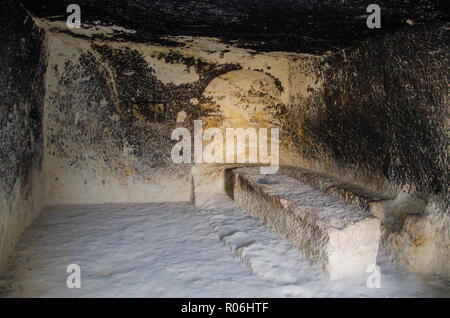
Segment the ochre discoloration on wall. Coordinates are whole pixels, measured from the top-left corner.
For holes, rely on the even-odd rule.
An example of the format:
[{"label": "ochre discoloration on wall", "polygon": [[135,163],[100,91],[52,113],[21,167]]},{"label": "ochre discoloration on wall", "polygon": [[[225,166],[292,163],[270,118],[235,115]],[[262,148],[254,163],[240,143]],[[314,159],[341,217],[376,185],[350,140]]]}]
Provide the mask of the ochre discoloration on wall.
[{"label": "ochre discoloration on wall", "polygon": [[[53,26],[49,30],[49,65],[47,71],[47,85],[44,126],[45,138],[45,158],[44,162],[46,199],[49,204],[67,203],[135,202],[189,200],[190,190],[190,165],[176,165],[171,161],[170,152],[175,142],[170,139],[172,130],[182,125],[192,131],[194,119],[204,119],[205,128],[227,126],[244,128],[249,125],[268,127],[276,125],[275,116],[278,108],[286,108],[285,102],[289,102],[291,87],[289,65],[301,55],[283,53],[277,54],[255,54],[251,51],[233,48],[212,39],[194,39],[186,45],[186,38],[173,38],[184,46],[166,47],[155,45],[80,38],[57,32]],[[236,84],[243,87],[236,96],[224,103],[230,87]],[[212,88],[218,80],[228,84],[214,92]],[[209,46],[221,47],[220,51],[228,50],[222,55],[212,51]],[[183,121],[177,124],[177,115],[184,111]],[[247,123],[237,121],[239,111]]]},{"label": "ochre discoloration on wall", "polygon": [[[280,127],[281,164],[312,169],[342,178],[365,188],[390,192],[393,196],[405,189],[417,200],[425,202],[432,197],[448,205],[448,123],[448,44],[443,40],[449,29],[441,25],[420,26],[367,40],[356,47],[321,55],[313,55],[279,52],[260,52],[236,47],[213,38],[177,36],[165,39],[171,46],[154,43],[138,43],[130,40],[132,31],[102,27],[69,31],[60,22],[36,21],[47,33],[48,61],[45,79],[45,104],[43,114],[38,100],[43,96],[42,61],[33,60],[24,77],[31,76],[37,85],[30,91],[19,85],[9,96],[25,96],[30,102],[10,99],[2,117],[2,134],[7,131],[1,169],[8,172],[2,180],[2,211],[30,210],[30,198],[39,198],[30,185],[38,183],[34,175],[40,156],[43,138],[43,175],[42,190],[46,204],[171,201],[189,200],[191,189],[191,164],[175,165],[170,158],[172,129],[186,126],[192,133],[194,120],[202,118],[205,127]],[[17,215],[1,218],[0,232],[3,237],[18,237],[6,231],[20,232],[29,218]],[[410,211],[402,212],[397,219],[399,229]],[[41,50],[42,43],[38,41],[29,47]]]},{"label": "ochre discoloration on wall", "polygon": [[[366,41],[359,47],[321,56],[278,52],[260,53],[234,47],[211,38],[168,37],[179,46],[167,46],[71,37],[53,28],[51,32],[55,42],[55,51],[74,50],[75,55],[59,56],[57,64],[67,71],[54,77],[69,79],[75,74],[81,82],[68,81],[67,86],[72,92],[68,100],[77,104],[97,105],[100,98],[105,104],[97,111],[103,123],[102,132],[94,134],[108,137],[101,157],[107,168],[113,162],[117,165],[119,174],[128,177],[133,175],[144,180],[155,175],[147,168],[158,169],[164,167],[181,168],[172,165],[169,155],[171,147],[170,131],[181,124],[192,130],[193,119],[204,119],[204,128],[225,126],[244,127],[253,126],[258,127],[279,126],[281,131],[281,163],[289,165],[304,167],[338,176],[370,189],[395,191],[404,184],[412,185],[419,193],[443,193],[438,189],[432,190],[428,185],[442,183],[442,176],[431,177],[433,167],[429,164],[428,178],[402,168],[397,162],[404,160],[394,154],[403,149],[408,157],[418,152],[403,143],[398,120],[403,120],[399,111],[408,96],[400,94],[404,99],[392,97],[386,81],[395,81],[395,73],[383,71],[383,65],[395,65],[391,42],[406,43],[397,39],[398,35]],[[111,159],[105,153],[109,151],[121,153],[123,139],[133,148],[133,160],[125,162],[113,154]],[[427,48],[432,45],[429,34],[443,32],[438,30],[418,31],[405,30],[399,33],[422,39]],[[422,128],[428,127],[437,138],[441,138],[439,119],[431,119],[429,126],[416,117],[414,122],[423,122]],[[64,94],[56,92],[48,103],[49,107],[63,107],[64,103],[59,102]],[[439,141],[433,151],[427,153],[436,159],[424,158],[425,162],[439,161]],[[49,149],[57,149],[58,156],[73,148],[47,143]],[[410,102],[410,112],[405,114],[405,123],[412,121],[407,116],[418,113]],[[52,135],[59,138],[72,138],[70,132],[60,133]],[[177,115],[182,112],[186,113],[181,123],[176,123]],[[408,134],[415,134],[415,129],[409,125],[404,126]],[[442,102],[438,102],[434,107],[442,115]],[[431,79],[420,84],[424,88],[433,83]],[[424,140],[413,147],[425,147]],[[83,98],[73,95],[83,90]],[[92,142],[92,136],[89,141],[80,142],[83,146]],[[427,54],[425,47],[416,49]],[[95,147],[95,154],[103,147]]]},{"label": "ochre discoloration on wall", "polygon": [[[212,80],[203,93],[205,97],[210,99],[216,107],[215,111],[219,113],[224,118],[221,124],[225,127],[271,127],[278,126],[274,111],[281,102],[281,92],[271,77],[259,71],[247,70],[240,70],[226,73]],[[209,103],[206,107],[212,108]]]}]

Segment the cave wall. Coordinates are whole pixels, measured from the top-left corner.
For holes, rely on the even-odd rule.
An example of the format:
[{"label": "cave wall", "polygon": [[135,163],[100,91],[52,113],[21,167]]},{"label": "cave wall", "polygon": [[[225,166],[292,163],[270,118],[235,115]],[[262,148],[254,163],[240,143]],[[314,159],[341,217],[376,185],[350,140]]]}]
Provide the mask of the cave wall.
[{"label": "cave wall", "polygon": [[318,64],[323,84],[307,98],[297,98],[284,119],[286,136],[296,149],[298,165],[306,166],[348,179],[370,188],[388,190],[396,193],[402,188],[426,200],[432,197],[447,205],[449,200],[449,103],[448,99],[449,59],[448,26],[443,23],[408,27],[391,34],[371,38],[354,47],[327,55]]},{"label": "cave wall", "polygon": [[[419,271],[423,269],[448,275],[448,248],[442,245],[448,238],[448,217],[416,218],[407,214],[448,213],[449,191],[448,159],[449,121],[448,92],[448,25],[430,24],[407,27],[390,34],[376,36],[347,49],[316,55],[281,52],[260,52],[236,47],[213,38],[176,36],[149,43],[141,43],[132,36],[134,31],[118,27],[99,26],[70,30],[61,22],[27,18],[26,13],[12,1],[2,12],[2,30],[1,41],[1,90],[3,105],[1,109],[0,218],[0,268],[20,235],[42,206],[60,204],[170,201],[187,201],[192,199],[192,164],[174,164],[169,156],[172,148],[171,131],[177,127],[186,127],[192,132],[194,119],[202,119],[206,127],[280,127],[281,164],[321,171],[371,189],[385,191],[398,196],[400,208],[406,211],[397,229],[385,241],[394,246],[394,254]],[[419,242],[429,233],[426,242],[433,245],[432,254],[417,252],[425,246]],[[403,204],[403,199],[413,204]]]},{"label": "cave wall", "polygon": [[391,253],[393,261],[399,261],[410,269],[421,274],[450,278],[450,248],[448,244],[450,231],[449,142],[450,123],[449,110],[449,47],[448,24],[426,24],[404,28],[393,33],[369,39],[354,47],[327,55],[317,64],[322,84],[307,97],[299,96],[280,121],[285,122],[282,139],[292,151],[288,152],[290,165],[308,168],[334,176],[375,191],[380,191],[394,198],[386,206],[383,218],[382,243]]},{"label": "cave wall", "polygon": [[97,44],[62,34],[58,36],[49,36],[49,61],[46,76],[46,98],[44,116],[44,139],[45,149],[44,160],[45,196],[47,204],[171,201],[185,201],[189,199],[190,183],[187,172],[189,167],[170,165],[169,149],[171,124],[167,123],[163,109],[154,100],[153,89],[157,85],[161,85],[138,52],[127,47],[118,48],[102,43]]},{"label": "cave wall", "polygon": [[42,207],[42,202],[39,189],[42,153],[42,119],[44,88],[44,77],[46,54],[43,44],[44,36],[42,32],[17,2],[8,0],[2,3],[0,25],[0,129],[0,245],[0,272],[5,270],[7,259],[24,229],[29,225],[38,214]]},{"label": "cave wall", "polygon": [[[103,27],[87,30],[83,29],[68,31],[63,23],[40,20],[39,25],[48,32],[49,61],[46,73],[46,91],[44,117],[44,158],[43,162],[45,202],[49,205],[58,204],[168,201],[189,201],[191,197],[191,164],[174,164],[170,156],[171,150],[176,141],[171,141],[171,131],[177,127],[186,127],[193,133],[193,120],[204,119],[204,128],[225,125],[238,127],[257,126],[261,123],[258,116],[267,115],[276,122],[264,123],[277,125],[276,116],[279,109],[285,109],[294,97],[305,92],[304,77],[298,78],[298,72],[291,72],[292,65],[311,63],[318,58],[314,56],[277,52],[259,54],[250,50],[236,48],[211,38],[174,37],[165,43],[145,44],[126,40],[131,31],[123,29]],[[255,107],[255,118],[242,121],[237,120],[236,114],[250,107]],[[228,106],[237,108],[230,113],[226,111]],[[241,87],[245,81],[248,87]]]},{"label": "cave wall", "polygon": [[[426,25],[404,28],[392,34],[374,37],[346,50],[317,55],[277,52],[263,53],[235,47],[210,38],[168,37],[166,43],[146,44],[127,40],[128,30],[121,29],[122,33],[103,27],[68,31],[62,23],[41,20],[41,26],[49,32],[50,61],[47,72],[46,110],[44,118],[46,189],[48,203],[103,202],[98,198],[107,193],[111,195],[104,202],[163,200],[186,200],[189,194],[190,165],[174,165],[170,158],[170,151],[175,142],[170,140],[170,133],[176,126],[192,129],[193,119],[203,119],[206,127],[263,127],[280,126],[281,164],[304,167],[334,175],[371,189],[387,191],[395,195],[402,189],[426,200],[432,196],[445,203],[448,199],[448,63],[445,25]],[[76,189],[85,189],[85,194],[77,198]]]}]

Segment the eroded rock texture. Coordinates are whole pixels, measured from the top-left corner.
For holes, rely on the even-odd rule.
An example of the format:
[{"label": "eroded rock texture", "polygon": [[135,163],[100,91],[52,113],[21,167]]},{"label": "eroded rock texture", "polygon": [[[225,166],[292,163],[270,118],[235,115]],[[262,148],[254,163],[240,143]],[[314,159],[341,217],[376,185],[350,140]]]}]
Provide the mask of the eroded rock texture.
[{"label": "eroded rock texture", "polygon": [[[185,1],[131,1],[127,2],[81,1],[83,29],[67,29],[65,22],[67,2],[49,1],[22,1],[34,17],[30,18],[18,2],[9,1],[2,7],[1,64],[1,94],[3,103],[0,120],[2,139],[0,171],[1,201],[0,235],[3,260],[32,214],[32,205],[119,202],[188,201],[192,196],[192,164],[174,164],[170,157],[172,147],[171,132],[175,127],[187,127],[192,133],[194,120],[202,119],[205,127],[280,127],[280,160],[282,165],[309,169],[352,185],[350,190],[326,189],[331,195],[353,196],[355,190],[394,200],[379,213],[386,231],[386,242],[399,252],[409,240],[395,239],[390,234],[404,236],[412,231],[412,215],[421,216],[429,202],[437,202],[433,213],[449,214],[449,188],[448,25],[448,14],[442,1],[382,1],[382,29],[372,31],[365,26],[366,3],[362,1],[311,1],[237,1]],[[433,229],[441,229],[440,222],[448,229],[447,219],[429,218]],[[359,195],[357,205],[365,207],[373,202]],[[431,262],[411,260],[417,271]],[[42,183],[37,177],[42,162]],[[39,193],[33,190],[33,184],[40,184]],[[425,231],[419,225],[414,235]]]},{"label": "eroded rock texture", "polygon": [[[125,3],[121,0],[78,0],[77,2],[83,9],[83,20],[87,22],[102,21],[131,28],[138,31],[134,39],[141,41],[161,41],[161,36],[173,35],[204,36],[219,37],[223,42],[234,43],[242,47],[268,51],[289,51],[307,53],[321,53],[338,48],[345,48],[375,34],[385,33],[410,23],[422,23],[432,21],[449,19],[446,0],[412,0],[402,1],[380,0],[376,2],[383,10],[382,29],[371,30],[366,27],[365,20],[368,16],[366,9],[371,2],[360,0],[346,0],[342,1],[326,0],[297,0],[293,1],[279,0],[264,1],[256,0],[217,0],[203,1],[195,0],[183,1],[173,0],[155,1],[129,0]],[[45,0],[38,2],[31,0],[22,0],[26,7],[36,16],[49,17],[54,20],[65,20],[63,13],[71,0]]]},{"label": "eroded rock texture", "polygon": [[45,54],[44,50],[43,33],[35,27],[34,23],[30,16],[15,2],[9,0],[2,3],[0,40],[0,136],[0,272],[5,268],[7,258],[23,230],[34,218],[40,210],[40,200],[36,185],[39,181],[39,174],[42,155],[42,119],[44,91]]},{"label": "eroded rock texture", "polygon": [[[297,109],[301,115],[303,109],[307,109],[304,120],[299,127],[301,134],[297,134],[298,148],[309,152],[312,158],[320,157],[324,167],[334,166],[342,173],[346,171],[355,178],[370,180],[374,184],[384,179],[391,183],[402,185],[406,184],[423,196],[436,195],[448,201],[449,197],[448,134],[448,80],[449,76],[448,43],[448,27],[444,25],[429,25],[410,28],[392,34],[365,41],[358,46],[332,55],[323,60],[324,80],[321,106],[308,101]],[[316,107],[316,111],[311,112],[311,108]]]},{"label": "eroded rock texture", "polygon": [[329,275],[331,279],[335,279],[364,274],[370,264],[376,264],[377,255],[380,237],[380,221],[368,213],[339,199],[326,195],[299,181],[285,174],[261,175],[258,168],[243,168],[234,170],[234,201],[238,206],[280,233],[295,246],[300,249],[310,261],[322,267]]},{"label": "eroded rock texture", "polygon": [[190,200],[190,164],[174,164],[170,156],[175,142],[171,140],[171,131],[177,127],[186,127],[192,132],[194,119],[203,119],[204,128],[225,126],[238,127],[252,127],[277,125],[276,109],[288,103],[296,89],[292,84],[290,66],[316,58],[284,53],[259,53],[230,47],[213,39],[173,38],[181,44],[176,47],[115,41],[93,38],[85,34],[83,38],[67,34],[56,24],[40,21],[40,25],[48,31],[49,60],[46,75],[46,98],[44,122],[44,135],[45,153],[44,168],[46,201],[50,204],[71,203],[82,203],[172,201]]},{"label": "eroded rock texture", "polygon": [[439,206],[434,202],[430,202],[422,215],[410,215],[406,217],[403,227],[400,231],[387,235],[385,245],[389,246],[393,252],[393,256],[409,266],[414,271],[422,274],[439,276],[446,278],[450,277],[450,218],[448,213],[443,213]]}]

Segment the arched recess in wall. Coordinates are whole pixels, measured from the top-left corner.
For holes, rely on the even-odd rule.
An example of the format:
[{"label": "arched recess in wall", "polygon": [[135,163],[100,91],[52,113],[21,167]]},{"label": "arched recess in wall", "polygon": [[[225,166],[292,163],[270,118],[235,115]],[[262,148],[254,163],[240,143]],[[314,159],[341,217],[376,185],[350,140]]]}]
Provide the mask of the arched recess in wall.
[{"label": "arched recess in wall", "polygon": [[274,77],[263,72],[254,70],[238,70],[228,72],[213,79],[205,89],[202,95],[211,102],[201,104],[202,110],[210,110],[203,120],[206,127],[224,127],[243,128],[252,127],[256,128],[277,126],[276,116],[275,115],[278,107],[282,104],[281,99],[282,88]]}]

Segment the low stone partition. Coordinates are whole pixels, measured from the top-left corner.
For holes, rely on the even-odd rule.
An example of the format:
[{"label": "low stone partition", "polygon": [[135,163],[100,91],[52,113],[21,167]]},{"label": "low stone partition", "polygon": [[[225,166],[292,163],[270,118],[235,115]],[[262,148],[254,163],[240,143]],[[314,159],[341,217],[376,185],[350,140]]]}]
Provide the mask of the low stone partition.
[{"label": "low stone partition", "polygon": [[289,242],[298,247],[311,262],[319,265],[328,273],[331,279],[335,279],[365,274],[369,265],[376,264],[377,255],[380,238],[380,220],[355,205],[350,204],[339,198],[328,195],[290,176],[281,173],[270,175],[261,175],[259,168],[240,168],[233,170],[234,186],[233,191],[235,204],[248,213],[264,222],[273,229],[283,235]]},{"label": "low stone partition", "polygon": [[386,218],[386,212],[393,197],[389,195],[368,190],[349,183],[345,181],[336,179],[320,173],[304,169],[288,167],[284,167],[280,169],[281,173],[286,174],[319,190],[327,194],[335,196],[343,199],[349,203],[355,205],[377,217],[383,222]]}]

